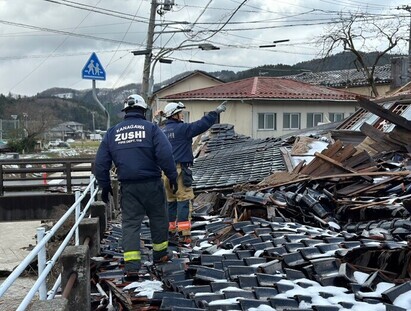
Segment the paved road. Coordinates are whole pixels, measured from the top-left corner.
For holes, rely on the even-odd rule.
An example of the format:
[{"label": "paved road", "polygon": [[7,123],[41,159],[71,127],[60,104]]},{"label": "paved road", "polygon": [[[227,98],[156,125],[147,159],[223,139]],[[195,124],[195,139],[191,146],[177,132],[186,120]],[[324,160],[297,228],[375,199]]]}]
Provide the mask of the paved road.
[{"label": "paved road", "polygon": [[1,238],[0,247],[0,271],[11,271],[26,257],[30,250],[25,249],[31,245],[36,246],[36,228],[41,226],[41,222],[38,220],[34,221],[26,221],[4,222],[0,222],[0,234]]},{"label": "paved road", "polygon": [[[41,222],[37,220],[38,221],[26,221],[4,222],[0,222],[0,234],[1,238],[0,245],[0,271],[11,272],[27,255],[31,250],[25,249],[31,245],[36,245],[36,228],[41,226]],[[0,310],[5,311],[11,311],[17,308],[35,282],[35,277],[31,276],[27,277],[21,276],[7,291],[0,299]],[[0,280],[0,284],[7,278],[3,276]]]},{"label": "paved road", "polygon": [[[21,277],[17,279],[4,295],[4,296],[0,298],[0,310],[5,311],[15,311],[31,288],[34,284],[36,280],[34,277]],[[6,279],[4,278],[0,278],[0,284]],[[37,293],[33,301],[37,299]]]}]

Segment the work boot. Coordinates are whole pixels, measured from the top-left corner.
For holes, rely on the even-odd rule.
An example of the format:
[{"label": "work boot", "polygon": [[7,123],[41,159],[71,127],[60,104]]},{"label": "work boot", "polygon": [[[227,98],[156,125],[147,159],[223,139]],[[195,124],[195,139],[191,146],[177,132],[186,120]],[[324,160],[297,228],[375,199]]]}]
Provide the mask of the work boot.
[{"label": "work boot", "polygon": [[126,271],[125,274],[124,280],[127,282],[137,282],[139,279],[140,278],[139,273],[138,271]]},{"label": "work boot", "polygon": [[125,280],[130,282],[137,281],[138,281],[139,277],[139,271],[141,267],[141,261],[138,261],[135,260],[131,261],[126,261],[125,264],[124,268],[125,272]]},{"label": "work boot", "polygon": [[172,245],[177,245],[178,243],[179,235],[178,237],[178,232],[170,232],[169,230],[168,235],[168,242]]},{"label": "work boot", "polygon": [[173,232],[169,231],[169,241],[172,242],[178,242],[179,238],[179,236],[178,232]]},{"label": "work boot", "polygon": [[125,272],[138,272],[141,268],[141,261],[139,260],[132,260],[130,261],[125,261],[125,262],[124,266]]},{"label": "work boot", "polygon": [[153,260],[154,264],[158,264],[167,263],[169,261],[171,261],[174,256],[172,251],[166,251],[165,254],[161,254],[156,256],[157,255],[153,255]]}]

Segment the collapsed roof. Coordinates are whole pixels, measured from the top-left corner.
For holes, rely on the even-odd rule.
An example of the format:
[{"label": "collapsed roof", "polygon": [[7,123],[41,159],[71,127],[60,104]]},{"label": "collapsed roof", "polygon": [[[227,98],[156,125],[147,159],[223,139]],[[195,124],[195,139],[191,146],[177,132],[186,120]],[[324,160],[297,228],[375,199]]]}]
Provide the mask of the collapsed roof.
[{"label": "collapsed roof", "polygon": [[[121,230],[115,224],[102,253],[108,260],[110,269],[102,263],[97,277],[115,291],[118,302],[130,309],[193,310],[248,310],[252,308],[263,308],[267,310],[341,310],[367,308],[378,310],[410,310],[411,280],[411,174],[409,114],[399,119],[397,111],[383,109],[372,102],[359,98],[371,118],[384,118],[392,124],[392,130],[384,133],[364,118],[357,128],[364,137],[359,143],[351,144],[335,138],[332,133],[315,135],[315,131],[303,135],[284,138],[256,140],[236,134],[232,125],[215,125],[197,147],[195,153],[197,157],[193,166],[194,188],[197,195],[193,203],[193,246],[170,243],[177,257],[162,266],[145,265],[142,280],[160,280],[163,287],[149,294],[141,289],[141,282],[125,283],[120,269],[121,265]],[[141,234],[144,242],[143,257],[151,262],[151,238],[147,222]]]}]

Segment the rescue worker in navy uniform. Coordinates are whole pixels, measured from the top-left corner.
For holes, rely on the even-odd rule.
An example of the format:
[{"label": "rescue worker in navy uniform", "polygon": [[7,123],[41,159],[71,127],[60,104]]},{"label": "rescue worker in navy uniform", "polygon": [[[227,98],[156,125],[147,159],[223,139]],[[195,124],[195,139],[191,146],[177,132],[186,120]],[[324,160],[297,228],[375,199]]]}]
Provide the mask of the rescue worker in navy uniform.
[{"label": "rescue worker in navy uniform", "polygon": [[194,197],[192,186],[193,181],[191,167],[194,159],[192,149],[192,138],[198,136],[206,131],[216,122],[218,115],[226,110],[225,102],[219,105],[215,110],[210,112],[199,120],[191,123],[184,123],[184,118],[183,111],[185,107],[183,103],[170,102],[165,107],[162,113],[167,119],[163,128],[163,131],[171,143],[173,150],[173,155],[177,166],[178,178],[178,190],[175,194],[170,187],[168,175],[164,178],[164,182],[166,191],[168,205],[169,219],[169,228],[170,236],[178,235],[179,242],[186,244],[191,243],[191,201]]},{"label": "rescue worker in navy uniform", "polygon": [[165,262],[172,258],[172,253],[168,251],[168,219],[166,198],[162,178],[162,170],[170,182],[171,192],[177,192],[177,175],[176,166],[173,158],[171,144],[158,126],[145,119],[145,113],[148,107],[141,95],[134,94],[129,96],[124,103],[125,116],[123,121],[110,128],[105,135],[97,151],[95,162],[95,175],[102,190],[102,200],[107,203],[109,194],[112,190],[110,179],[110,170],[113,162],[117,169],[118,180],[120,181],[120,204],[122,211],[122,242],[124,254],[125,268],[126,275],[136,276],[141,267],[140,236],[141,223],[146,214],[149,218],[151,235],[153,244],[153,263]]}]

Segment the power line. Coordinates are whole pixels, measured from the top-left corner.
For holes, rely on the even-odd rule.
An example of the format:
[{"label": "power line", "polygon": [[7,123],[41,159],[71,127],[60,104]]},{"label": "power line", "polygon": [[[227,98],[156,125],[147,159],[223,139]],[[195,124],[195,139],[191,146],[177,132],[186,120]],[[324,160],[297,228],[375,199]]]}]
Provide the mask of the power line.
[{"label": "power line", "polygon": [[[0,57],[0,60],[10,60],[29,59],[34,59],[45,58],[48,56],[46,55],[16,55],[12,56],[8,56]],[[86,52],[69,53],[59,54],[53,53],[50,57],[54,58],[59,57],[73,57],[85,55],[90,55],[91,52],[94,52],[92,51],[84,51]],[[122,51],[127,53],[128,55],[131,51],[131,49],[123,49],[119,50],[118,49],[114,50],[102,50],[94,51],[95,52],[100,54],[107,53],[119,52]]]},{"label": "power line", "polygon": [[[223,67],[238,68],[243,68],[250,69],[254,67],[239,65],[232,65],[216,63],[208,62],[203,62],[200,64],[209,65],[214,65]],[[175,57],[170,57],[170,59],[171,59],[183,62],[194,63],[189,61],[191,60],[177,58]]]},{"label": "power line", "polygon": [[[63,31],[64,30],[57,30],[41,27],[18,23],[15,23],[7,21],[0,21],[2,23],[11,25],[19,27],[27,28],[42,32],[50,32],[52,33],[68,35],[80,37],[92,38],[96,40],[100,40],[109,41],[117,43],[124,42],[121,40],[117,40],[76,33]],[[329,21],[325,20],[322,22],[318,22],[306,23],[311,20],[301,20],[297,22],[305,21],[305,23],[298,24],[300,23],[281,25],[274,25],[262,27],[258,27],[238,28],[225,29],[224,31],[235,31],[252,30],[256,30],[276,28],[286,28],[291,27],[312,26],[318,25],[335,24],[341,21],[333,19]],[[15,33],[0,34],[0,37],[4,37],[27,36],[38,36],[43,34],[37,34],[22,32],[18,33],[14,32]],[[234,25],[248,23],[246,22],[237,22],[233,23],[227,23],[230,25]],[[198,31],[201,33],[210,32],[210,29],[203,29]],[[124,33],[120,32],[115,33],[111,32],[103,32],[99,34],[113,34]],[[216,23],[196,23],[199,25],[203,25],[214,24]],[[387,20],[395,18],[395,17],[388,16],[383,18]],[[97,26],[88,26],[86,27],[80,27],[83,28],[94,28]],[[373,17],[369,16],[364,18],[365,22],[369,17],[370,19]],[[125,43],[132,44],[136,43],[127,42]],[[134,32],[127,32],[130,33],[136,33]]]},{"label": "power line", "polygon": [[[261,19],[257,20],[245,21],[239,21],[227,23],[230,25],[257,24],[264,24],[277,22],[281,22],[285,19],[287,19],[290,17],[294,17],[307,14],[309,13],[305,13],[303,14],[290,16],[274,19],[267,19],[263,20]],[[295,23],[304,22],[314,22],[318,21],[323,22],[331,21],[335,20],[335,18],[340,18],[340,14],[336,15],[332,18],[328,17],[329,16],[325,11],[321,11],[328,16],[326,17],[328,18],[321,18],[301,19],[297,19],[294,21]],[[388,14],[390,15],[384,14],[368,14],[360,13],[357,15],[360,15],[371,19],[377,17],[382,17],[390,19],[398,17],[396,16],[398,15]],[[199,23],[196,24],[200,25],[213,25],[216,23],[214,22],[203,22]],[[352,14],[348,15],[352,17]]]},{"label": "power line", "polygon": [[229,17],[226,22],[223,23],[218,29],[213,32],[215,33],[211,35],[204,39],[205,40],[209,39],[215,35],[223,29],[230,21],[239,10],[248,0],[244,0],[233,12]]},{"label": "power line", "polygon": [[361,8],[367,9],[371,8],[380,9],[385,9],[386,7],[386,5],[380,5],[373,3],[368,3],[353,1],[341,1],[343,0],[336,1],[318,0],[321,2],[340,5],[342,4],[347,5],[351,7],[354,5],[358,8],[363,7]]},{"label": "power line", "polygon": [[[67,41],[68,37],[67,35],[60,43],[52,52],[48,54],[48,56],[35,67],[24,77],[10,89],[10,91],[12,90],[19,85],[24,81],[27,79],[45,63],[50,57],[55,52]],[[90,13],[86,15],[74,29],[75,29],[84,22],[84,21],[88,16]],[[99,1],[96,5],[102,1],[100,0]]]},{"label": "power line", "polygon": [[[306,11],[293,14],[284,15],[274,11],[277,8],[271,7],[269,10],[250,5],[246,0],[230,1],[237,6],[230,8],[222,8],[221,2],[228,5],[227,1],[215,1],[212,5],[212,0],[203,1],[204,5],[196,6],[186,5],[187,11],[191,9],[192,23],[190,27],[195,35],[186,40],[175,34],[171,36],[163,36],[164,40],[156,43],[160,47],[152,47],[163,51],[171,43],[175,42],[177,47],[173,51],[179,52],[178,46],[187,42],[196,42],[202,37],[207,39],[201,39],[207,42],[220,41],[219,46],[235,49],[257,49],[257,42],[267,43],[262,36],[252,37],[250,31],[260,31],[261,34],[274,32],[263,32],[262,30],[281,29],[300,27],[310,27],[318,25],[337,24],[337,11],[328,11],[312,8]],[[109,65],[114,61],[115,54],[121,51],[129,53],[128,49],[119,49],[121,45],[144,46],[140,43],[123,41],[127,34],[131,35],[130,26],[134,23],[148,23],[148,19],[143,17],[122,12],[98,7],[93,7],[79,2],[63,0],[42,0],[49,3],[53,3],[53,7],[63,7],[67,11],[75,11],[67,8],[67,7],[127,20],[128,28],[120,33],[119,39],[108,39],[101,36],[95,31],[96,25],[88,27],[94,27],[93,32],[87,31],[90,35],[78,33],[71,31],[59,30],[5,21],[0,21],[0,23],[33,30],[26,32],[33,36],[38,35],[32,31],[68,36],[104,41],[117,44],[117,48],[106,53],[114,53],[111,57]],[[6,57],[0,57],[0,60],[28,58],[46,58],[65,56],[84,55],[88,53],[58,54],[54,53],[47,55],[34,55]],[[340,1],[324,0],[320,2],[331,4],[351,4],[358,8],[371,9],[384,8],[378,5],[372,6],[362,2],[355,5],[356,1],[344,0]],[[312,43],[306,42],[297,43],[293,42],[286,45],[294,50],[296,46],[311,45],[307,48],[311,53]],[[370,18],[375,15],[388,20],[394,15],[382,14],[361,13]],[[190,48],[181,52],[193,55],[201,53],[198,48]],[[284,48],[284,52],[280,49],[264,51],[270,53],[280,53],[291,54],[292,52]],[[252,16],[243,17],[247,13],[256,13],[265,18],[259,19]],[[205,18],[207,14],[212,16],[209,18],[217,21],[207,22]],[[296,5],[300,11],[307,6]],[[309,54],[296,52],[292,54],[309,55]],[[292,20],[283,25],[283,20]],[[1,38],[11,34],[1,34]],[[246,21],[246,17],[250,17],[251,21]],[[140,6],[146,1],[139,1]],[[217,10],[225,14],[217,14]],[[342,14],[349,14],[343,10]],[[103,15],[98,17],[107,19]],[[120,78],[126,73],[124,70]],[[238,14],[239,9],[243,15]],[[192,8],[200,8],[193,11]],[[75,27],[78,29],[87,27]],[[26,35],[22,33],[14,35]],[[120,56],[116,61],[124,57]],[[184,39],[182,43],[180,38]]]},{"label": "power line", "polygon": [[[332,20],[330,21],[320,22],[292,24],[274,25],[266,26],[262,27],[234,28],[228,28],[224,29],[224,32],[245,31],[261,30],[268,29],[286,28],[297,27],[315,26],[320,25],[326,25],[337,24],[341,22],[341,20]],[[380,20],[388,20],[393,19],[390,17],[386,17],[388,18],[380,18]],[[198,33],[207,32],[209,32],[209,30],[199,30]],[[363,18],[363,21],[368,21],[368,16],[367,18]],[[210,37],[206,38],[207,39]]]},{"label": "power line", "polygon": [[[256,67],[255,66],[251,67],[250,66],[238,65],[232,65],[225,63],[223,63],[225,64],[206,61],[198,60],[194,61],[190,59],[184,59],[176,57],[167,57],[170,59],[183,62],[192,63],[196,63],[204,65],[213,65],[221,67],[238,68],[252,69]],[[272,50],[272,52],[278,52],[290,54],[295,54],[310,55],[312,54],[294,53],[287,51],[276,51]],[[271,70],[280,71],[289,71],[290,69],[273,69]]]},{"label": "power line", "polygon": [[[125,37],[129,31],[131,27],[132,23],[133,22],[130,22],[127,29],[123,34],[123,36],[121,40],[123,42]],[[106,68],[111,64],[111,62],[116,54],[116,52],[114,52],[107,65]],[[141,7],[142,2],[140,2],[140,5],[137,10],[135,14],[133,15],[136,16]],[[117,47],[117,49],[119,49],[122,43],[119,43]]]},{"label": "power line", "polygon": [[131,45],[136,45],[136,43],[132,42],[121,41],[113,39],[104,38],[88,35],[76,33],[65,31],[53,29],[42,27],[35,26],[21,23],[17,23],[4,20],[0,20],[0,24],[10,25],[12,26],[24,28],[37,30],[65,35],[70,36],[84,38],[90,39],[115,43],[125,43]]},{"label": "power line", "polygon": [[200,13],[199,15],[194,22],[193,25],[195,25],[201,17],[206,11],[209,6],[213,0],[209,0],[209,2],[207,4]]},{"label": "power line", "polygon": [[86,5],[84,4],[72,1],[61,0],[59,0],[63,2],[59,2],[55,0],[43,0],[43,1],[52,3],[65,6],[72,7],[78,9],[85,10],[90,12],[102,14],[119,18],[135,21],[144,23],[148,23],[148,19],[144,17],[137,17],[141,19],[139,20],[135,19],[133,15],[126,13],[118,11],[100,8],[98,8],[95,6]]}]

